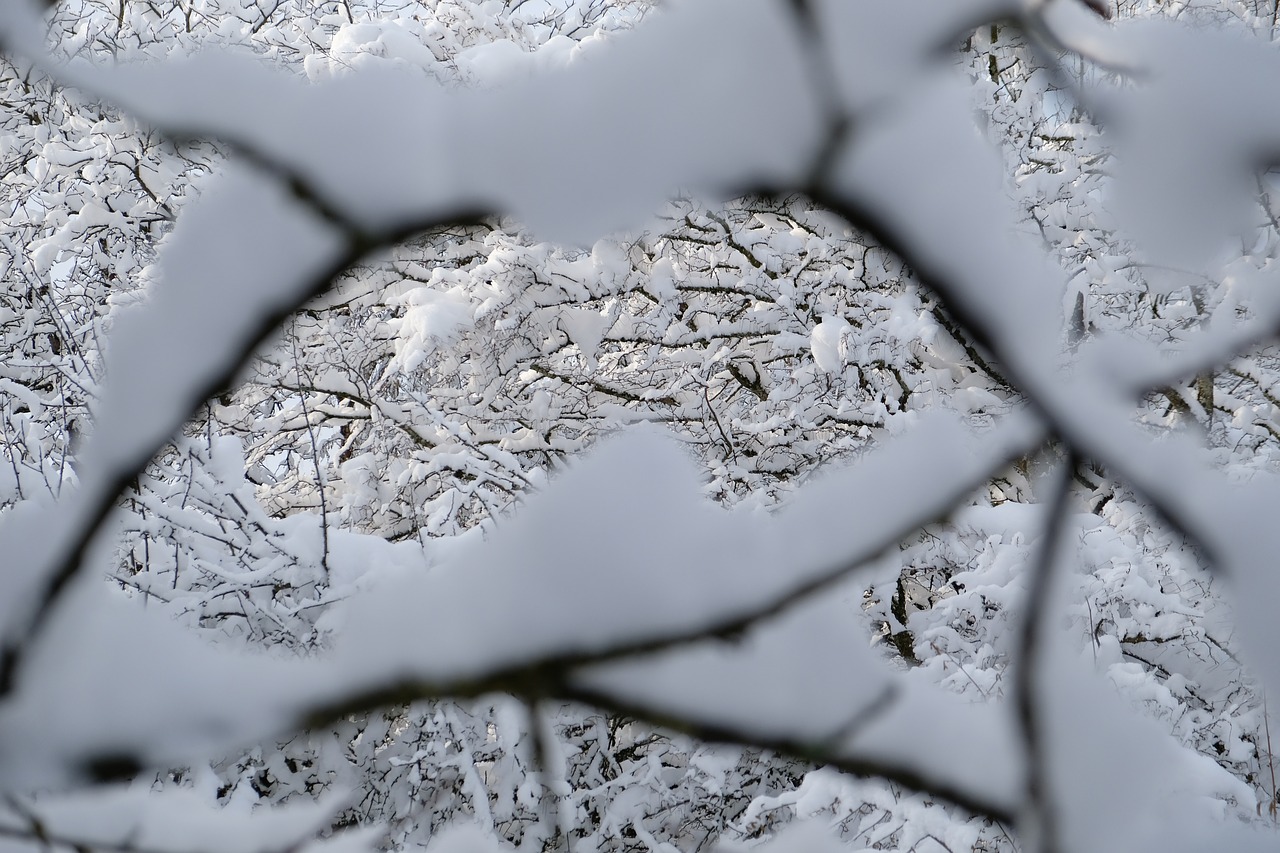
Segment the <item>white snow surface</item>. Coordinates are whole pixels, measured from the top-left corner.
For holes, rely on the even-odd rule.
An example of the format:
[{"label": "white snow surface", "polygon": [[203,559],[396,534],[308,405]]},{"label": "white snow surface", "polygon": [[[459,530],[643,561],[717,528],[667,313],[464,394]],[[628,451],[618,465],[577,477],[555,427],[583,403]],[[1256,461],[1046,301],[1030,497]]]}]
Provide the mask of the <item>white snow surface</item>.
[{"label": "white snow surface", "polygon": [[[604,51],[588,51],[577,63],[545,62],[539,73],[521,81],[510,77],[513,59],[492,46],[468,58],[481,78],[492,72],[505,85],[481,92],[453,93],[420,74],[377,66],[313,85],[245,58],[210,52],[157,65],[112,68],[59,67],[62,78],[105,96],[159,127],[242,142],[297,171],[352,218],[370,229],[436,219],[457,211],[498,210],[517,216],[547,238],[585,244],[655,209],[676,186],[720,194],[751,183],[795,183],[820,140],[819,117],[793,15],[772,0],[712,0],[679,5]],[[17,17],[22,0],[7,0]]]},{"label": "white snow surface", "polygon": [[[860,464],[824,476],[801,489],[776,517],[719,509],[701,496],[695,466],[673,442],[647,426],[625,432],[556,479],[488,539],[462,542],[429,572],[380,561],[372,582],[325,618],[335,637],[331,654],[302,660],[239,654],[206,644],[180,627],[95,582],[81,581],[38,647],[15,696],[0,707],[0,736],[7,745],[0,784],[56,785],[76,776],[86,756],[139,755],[163,764],[284,731],[311,710],[350,695],[409,684],[432,685],[441,692],[524,664],[696,633],[768,608],[780,597],[833,578],[897,542],[907,518],[930,518],[1003,465],[1011,452],[1036,445],[1040,433],[1018,416],[981,437],[942,416],[926,420]],[[761,705],[748,720],[734,704],[721,707],[725,723],[769,730],[831,731],[848,705],[824,711],[787,702]],[[854,676],[854,709],[881,682],[865,653],[852,648],[845,665]],[[764,669],[760,680],[772,678],[792,650],[765,643],[764,658],[744,657],[729,666]],[[889,472],[931,477],[934,493],[925,501]],[[840,645],[853,643],[845,628]]]},{"label": "white snow surface", "polygon": [[[77,584],[33,649],[16,693],[0,705],[1,786],[23,789],[68,783],[88,758],[126,755],[171,762],[286,730],[314,706],[401,684],[448,687],[557,655],[590,653],[699,630],[757,611],[890,545],[1053,431],[1136,485],[1203,543],[1234,586],[1245,651],[1272,692],[1280,686],[1280,577],[1273,564],[1280,547],[1280,481],[1271,475],[1231,484],[1186,437],[1153,442],[1128,420],[1137,371],[1109,370],[1105,341],[1083,347],[1075,370],[1064,370],[1058,332],[1065,277],[1032,246],[1014,239],[1016,219],[1002,193],[999,166],[974,129],[966,95],[933,54],[968,21],[1024,7],[988,1],[949,4],[829,1],[818,4],[842,104],[867,122],[838,154],[832,191],[883,221],[993,347],[1044,423],[1019,413],[985,436],[969,435],[955,423],[930,419],[848,469],[819,478],[774,518],[720,511],[700,498],[697,474],[670,441],[641,430],[611,441],[552,483],[484,542],[466,541],[432,571],[390,570],[336,615],[333,653],[306,661],[244,656],[212,648],[92,581]],[[680,5],[607,50],[482,93],[450,93],[416,75],[376,69],[312,85],[228,55],[113,70],[58,66],[42,56],[26,3],[0,1],[0,35],[67,82],[107,96],[157,126],[235,140],[296,171],[351,222],[371,231],[478,209],[510,212],[547,237],[583,242],[642,217],[679,186],[717,194],[756,184],[801,186],[821,141],[822,118],[804,42],[781,2],[722,0]],[[87,497],[171,435],[264,313],[289,307],[343,248],[339,231],[309,211],[267,173],[238,165],[184,213],[162,259],[163,276],[148,303],[119,321],[108,344],[107,383],[83,465],[81,490],[57,504],[10,513],[0,531],[5,637],[22,636],[33,590],[83,524]],[[1056,11],[1044,23],[1081,45],[1151,72],[1151,86],[1120,126],[1122,145],[1144,153],[1119,167],[1135,212],[1156,231],[1153,251],[1187,263],[1207,263],[1237,225],[1247,186],[1239,177],[1259,150],[1275,150],[1280,128],[1265,110],[1278,67],[1274,52],[1173,27],[1098,31]],[[827,601],[760,625],[735,645],[708,641],[685,651],[600,668],[583,677],[592,688],[757,734],[827,737],[895,681],[836,622],[838,604]],[[1059,653],[1043,700],[1053,711],[1055,770],[1073,850],[1183,850],[1201,829],[1180,825],[1178,807],[1208,792],[1232,796],[1231,782],[1135,724]],[[892,701],[903,717],[873,718],[847,745],[960,780],[1005,801],[1016,801],[1018,777],[998,706],[967,711],[908,681]],[[833,369],[840,336],[831,328],[809,341],[822,370]],[[1215,359],[1232,328],[1210,326],[1194,358]],[[471,57],[477,76],[514,66],[497,50]],[[789,689],[765,696],[753,690],[753,673],[785,678]],[[1280,314],[1280,298],[1254,301],[1263,328]],[[460,853],[493,848],[460,832],[448,843]],[[1122,765],[1135,776],[1098,781],[1096,767]],[[590,323],[565,332],[590,350]],[[946,734],[937,741],[907,737],[919,728]],[[836,688],[823,693],[823,672],[840,673]],[[770,843],[781,852],[801,836],[790,834]],[[1213,179],[1170,186],[1190,172]]]},{"label": "white snow surface", "polygon": [[845,317],[834,315],[827,315],[812,329],[810,347],[814,360],[820,370],[829,374],[838,374],[843,371],[847,360],[847,343],[843,337],[852,329]]},{"label": "white snow surface", "polygon": [[[215,806],[205,794],[191,789],[151,790],[149,785],[134,784],[54,796],[39,796],[24,807],[25,811],[55,832],[58,840],[88,848],[101,847],[170,851],[174,853],[267,853],[284,848],[297,849],[302,853],[372,853],[377,849],[377,837],[366,830],[341,832],[324,841],[313,840],[320,830],[327,829],[343,804],[340,798],[329,796],[318,802],[292,803],[276,809],[240,809]],[[0,837],[0,851],[32,850],[30,845]],[[6,816],[0,825],[22,830],[24,824],[15,816]]]}]

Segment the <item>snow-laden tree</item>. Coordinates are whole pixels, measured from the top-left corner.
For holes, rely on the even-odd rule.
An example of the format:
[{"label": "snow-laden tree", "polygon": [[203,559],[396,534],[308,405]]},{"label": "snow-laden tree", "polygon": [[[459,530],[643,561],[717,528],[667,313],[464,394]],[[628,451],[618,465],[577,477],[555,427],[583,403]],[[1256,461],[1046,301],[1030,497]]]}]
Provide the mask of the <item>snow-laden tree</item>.
[{"label": "snow-laden tree", "polygon": [[[648,17],[646,4],[237,5],[63,5],[42,37],[8,15],[6,323],[9,587],[3,668],[8,836],[90,846],[189,849],[181,832],[214,815],[234,839],[239,806],[260,806],[240,831],[281,846],[338,823],[374,827],[330,842],[642,849],[764,838],[802,817],[777,846],[960,847],[1170,849],[1168,838],[1136,817],[1166,799],[1179,818],[1260,814],[1273,798],[1265,700],[1239,659],[1266,624],[1265,521],[1274,433],[1265,280],[1274,236],[1264,175],[1272,130],[1218,83],[1267,80],[1271,55],[1203,28],[1233,16],[1269,32],[1267,11],[1219,4],[1118,11],[1182,19],[1176,28],[1106,27],[1066,0],[1040,4],[754,4]],[[641,421],[664,423],[703,464],[701,480],[647,432],[607,442],[585,463],[570,460],[601,437]],[[138,776],[133,790],[55,797],[50,791],[84,777]],[[153,73],[149,62],[218,44],[232,57]],[[1199,120],[1138,169],[1122,166],[1187,115]],[[1076,541],[1080,574],[1055,599],[1050,572]],[[1247,591],[1232,614],[1206,561]],[[303,657],[227,657],[243,642]],[[1111,686],[1160,722],[1132,721]],[[278,322],[282,329],[244,371],[239,365]],[[853,469],[822,475],[819,464],[855,458]],[[706,747],[687,735],[754,748]],[[706,189],[737,202],[694,201]]]}]

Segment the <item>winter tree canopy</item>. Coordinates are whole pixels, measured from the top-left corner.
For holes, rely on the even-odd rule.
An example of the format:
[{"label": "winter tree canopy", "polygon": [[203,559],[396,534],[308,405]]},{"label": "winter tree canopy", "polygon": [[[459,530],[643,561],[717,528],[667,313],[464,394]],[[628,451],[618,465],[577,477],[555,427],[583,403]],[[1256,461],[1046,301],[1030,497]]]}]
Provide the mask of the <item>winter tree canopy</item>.
[{"label": "winter tree canopy", "polygon": [[1280,158],[1278,5],[1230,0],[1101,3],[1078,0],[182,0],[0,0],[0,840],[4,850],[238,851],[425,849],[439,853],[522,851],[1166,851],[1275,849],[1279,802],[1267,707],[1280,682],[1279,554],[1280,374],[1276,165]]}]

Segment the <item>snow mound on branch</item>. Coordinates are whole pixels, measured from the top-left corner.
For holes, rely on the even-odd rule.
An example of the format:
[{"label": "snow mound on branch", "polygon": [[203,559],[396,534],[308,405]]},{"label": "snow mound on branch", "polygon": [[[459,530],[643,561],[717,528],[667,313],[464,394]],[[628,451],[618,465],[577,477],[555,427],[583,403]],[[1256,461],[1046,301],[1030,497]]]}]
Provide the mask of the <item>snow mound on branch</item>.
[{"label": "snow mound on branch", "polygon": [[[401,21],[363,21],[342,26],[331,40],[329,70],[333,72],[355,69],[381,61],[403,66],[429,68],[440,60],[427,45],[419,24],[417,34]],[[312,75],[319,73],[320,67],[309,63],[307,70]]]},{"label": "snow mound on branch", "polygon": [[847,352],[847,343],[844,338],[853,328],[843,317],[836,315],[827,315],[812,329],[810,345],[814,360],[820,370],[829,374],[837,374],[843,371]]},{"label": "snow mound on branch", "polygon": [[473,327],[475,308],[471,298],[463,287],[457,286],[442,291],[429,288],[416,288],[404,297],[403,301],[408,307],[403,317],[389,323],[397,333],[396,359],[404,372],[412,371],[439,346],[453,341],[461,334]]}]

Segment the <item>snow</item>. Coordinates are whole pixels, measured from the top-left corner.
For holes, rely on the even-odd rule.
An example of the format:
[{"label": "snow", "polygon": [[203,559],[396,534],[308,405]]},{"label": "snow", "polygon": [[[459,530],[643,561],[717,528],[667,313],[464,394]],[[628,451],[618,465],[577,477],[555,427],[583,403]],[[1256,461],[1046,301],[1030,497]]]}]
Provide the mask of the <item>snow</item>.
[{"label": "snow", "polygon": [[559,322],[561,327],[578,348],[588,366],[594,368],[600,344],[611,323],[608,316],[591,309],[568,310],[560,315]]},{"label": "snow", "polygon": [[497,842],[488,834],[475,827],[464,824],[452,825],[431,839],[424,849],[425,853],[507,853],[514,848]]},{"label": "snow", "polygon": [[[155,792],[145,785],[111,787],[68,795],[38,797],[23,808],[44,825],[53,829],[58,840],[66,839],[80,847],[121,847],[191,853],[264,853],[286,847],[308,852],[377,851],[376,838],[367,831],[340,832],[327,841],[311,842],[319,830],[326,828],[343,803],[331,796],[318,802],[294,803],[274,810],[239,811],[211,805],[205,797],[190,789],[174,789]],[[30,848],[2,839],[0,849],[6,851]],[[20,829],[23,821],[8,816],[0,819]]]},{"label": "snow", "polygon": [[[778,513],[714,508],[683,452],[653,429],[628,430],[573,464],[490,530],[427,554],[335,531],[330,555],[335,589],[351,595],[322,622],[336,632],[329,652],[299,661],[212,647],[84,573],[64,592],[0,709],[1,783],[17,790],[79,782],[89,761],[126,757],[164,765],[293,730],[315,712],[366,695],[464,693],[508,685],[510,673],[569,658],[630,655],[574,673],[565,684],[602,699],[749,740],[828,745],[835,760],[872,759],[936,779],[1015,812],[1023,803],[1022,770],[1008,710],[998,702],[975,706],[891,669],[864,645],[848,600],[818,594],[1053,436],[1126,478],[1208,551],[1232,585],[1245,652],[1270,690],[1280,687],[1277,622],[1280,482],[1269,472],[1235,484],[1187,434],[1154,441],[1131,422],[1132,395],[1160,371],[1214,363],[1280,316],[1269,275],[1233,270],[1226,318],[1240,305],[1257,313],[1248,327],[1220,320],[1172,360],[1155,351],[1117,366],[1120,344],[1086,341],[1072,364],[1062,350],[1060,312],[1071,281],[1019,234],[1000,163],[975,129],[966,88],[942,59],[942,47],[975,21],[1026,12],[1069,46],[1149,72],[1133,89],[1080,90],[1085,103],[1114,110],[1119,153],[1118,216],[1158,262],[1212,270],[1250,212],[1256,158],[1273,150],[1280,128],[1265,110],[1279,68],[1272,47],[1168,24],[1099,29],[1058,4],[950,3],[815,3],[836,101],[856,122],[823,178],[831,195],[910,249],[912,261],[1032,402],[977,435],[953,420],[907,414],[885,422],[898,435],[857,463],[804,484]],[[183,211],[161,257],[159,280],[143,303],[119,315],[106,348],[106,380],[77,472],[81,484],[59,502],[27,502],[7,512],[0,533],[6,564],[1,629],[10,648],[25,644],[47,576],[98,520],[95,509],[154,454],[269,326],[325,279],[355,241],[475,211],[508,211],[545,237],[587,245],[608,230],[637,222],[678,187],[709,194],[808,184],[825,123],[813,52],[782,2],[719,0],[681,5],[610,47],[581,54],[557,40],[532,53],[501,41],[459,55],[464,75],[499,86],[477,92],[450,91],[421,74],[437,57],[398,25],[341,28],[331,53],[340,63],[375,52],[392,61],[309,84],[231,54],[108,69],[59,65],[43,55],[21,4],[0,4],[0,34],[64,81],[113,100],[165,130],[226,138],[296,174],[335,215],[322,217],[269,168],[233,164]],[[1250,789],[1128,710],[1061,637],[1037,679],[1051,734],[1049,772],[1068,848],[1082,850],[1178,849],[1203,829],[1181,823],[1203,800],[1247,802]],[[178,849],[211,818],[189,796],[132,791],[104,793],[67,813],[112,844],[122,839]],[[412,290],[401,325],[406,372],[484,312],[462,289]],[[825,375],[844,371],[852,327],[843,315],[827,312],[809,334],[775,340],[781,353],[807,350]],[[279,844],[314,829],[314,811],[217,818],[254,843]],[[50,272],[70,238],[123,216],[89,204],[32,252],[36,271]],[[560,330],[593,365],[612,319],[587,308],[559,318]],[[1159,634],[1179,630],[1181,613],[1155,616],[1161,590],[1135,581],[1127,588]],[[501,849],[481,832],[455,827],[427,849],[471,853]],[[296,517],[281,529],[294,557],[313,556],[318,519]],[[760,849],[822,849],[827,837],[804,823]],[[627,277],[628,260],[598,243],[589,261],[602,280]],[[1008,403],[981,387],[967,387],[953,401],[959,411],[1002,410]],[[892,311],[886,338],[913,336],[922,319]],[[760,219],[793,252],[802,244],[781,219]],[[671,293],[670,273],[659,265],[646,287],[657,297]],[[111,562],[105,539],[84,562],[97,569]],[[704,637],[767,616],[729,639]],[[1066,229],[1073,214],[1059,206],[1049,224]],[[1134,674],[1111,660],[1113,682]],[[815,595],[774,614],[780,602]],[[62,150],[50,162],[80,162]]]},{"label": "snow", "polygon": [[450,342],[462,331],[473,326],[476,309],[469,295],[460,286],[444,289],[414,288],[400,301],[406,308],[404,315],[389,324],[397,335],[399,366],[404,372],[411,372],[439,346]]},{"label": "snow", "polygon": [[1111,688],[1096,675],[1087,659],[1080,657],[1065,632],[1054,631],[1054,647],[1045,660],[1054,673],[1053,679],[1041,679],[1042,703],[1048,714],[1051,781],[1067,849],[1105,851],[1162,850],[1179,843],[1187,830],[1186,815],[1195,814],[1203,802],[1216,799],[1248,803],[1254,801],[1251,789],[1206,757],[1187,751],[1150,721],[1133,714]]},{"label": "snow", "polygon": [[846,598],[829,595],[790,609],[778,618],[766,620],[740,638],[704,641],[678,650],[590,669],[578,680],[595,696],[605,696],[656,717],[684,720],[697,727],[769,743],[826,744],[831,761],[873,761],[963,789],[1002,808],[1015,809],[1021,793],[1020,761],[1009,711],[999,703],[973,705],[917,678],[904,683],[900,672],[867,644],[865,627],[855,617],[858,604]]},{"label": "snow", "polygon": [[836,315],[827,315],[812,329],[810,347],[815,362],[821,371],[831,374],[840,374],[846,365],[847,343],[844,339],[846,333],[851,332],[851,326],[844,317]]},{"label": "snow", "polygon": [[737,844],[726,844],[716,849],[724,853],[744,853],[749,850],[761,853],[844,853],[849,847],[819,820],[799,822],[786,828],[775,837],[762,844],[755,845]]},{"label": "snow", "polygon": [[1018,13],[1023,4],[1017,0],[962,0],[941,6],[928,0],[861,0],[857,3],[847,3],[840,0],[821,0],[813,4],[820,31],[825,35],[825,59],[831,63],[841,103],[853,113],[871,112],[916,86],[922,80],[946,65],[946,46],[953,37],[963,32],[977,20],[991,20]]},{"label": "snow", "polygon": [[[103,401],[96,411],[94,437],[85,452],[85,480],[137,462],[175,431],[215,378],[259,331],[265,317],[285,309],[307,294],[316,275],[333,264],[344,249],[337,232],[289,197],[288,191],[251,170],[233,167],[185,214],[172,235],[162,261],[162,280],[145,304],[125,313],[116,323],[106,355],[108,376]],[[174,353],[197,353],[200,359],[175,358]]]},{"label": "snow", "polygon": [[[548,485],[488,539],[457,544],[426,574],[411,557],[397,566],[370,548],[351,551],[380,564],[365,591],[336,606],[332,624],[342,627],[329,656],[301,661],[250,658],[206,646],[179,627],[98,585],[81,581],[34,655],[18,695],[0,709],[0,737],[12,745],[3,768],[7,778],[52,785],[79,774],[82,756],[127,753],[163,763],[268,735],[341,696],[401,684],[466,684],[539,659],[598,652],[673,635],[694,635],[730,619],[744,618],[790,593],[832,580],[898,540],[904,514],[927,519],[1004,463],[1012,448],[1033,444],[1038,434],[1016,419],[997,432],[976,438],[942,417],[927,421],[860,465],[819,479],[797,492],[788,509],[771,521],[750,512],[726,513],[702,497],[695,469],[681,450],[650,428],[636,428],[609,442]],[[888,471],[928,471],[936,491],[930,503],[885,478]],[[794,668],[795,678],[811,678],[816,671],[789,667],[779,652],[748,682],[766,682]],[[814,710],[777,697],[796,714]],[[859,666],[852,647],[841,666]],[[634,544],[621,552],[612,546],[619,540]],[[359,570],[342,567],[343,577],[359,576]],[[111,663],[128,659],[126,671]]]},{"label": "snow", "polygon": [[[142,119],[189,135],[231,138],[292,167],[360,224],[375,229],[440,218],[450,211],[496,209],[511,212],[549,239],[585,244],[659,206],[673,185],[721,194],[747,182],[788,183],[798,179],[819,140],[817,107],[809,93],[801,45],[791,15],[769,0],[715,0],[680,6],[605,51],[593,51],[565,67],[553,67],[523,83],[462,97],[417,74],[380,66],[312,85],[238,56],[212,52],[152,66],[58,70],[64,79],[114,100]],[[707,90],[723,93],[709,102],[702,96]],[[631,107],[638,102],[649,106],[639,115]]]}]

